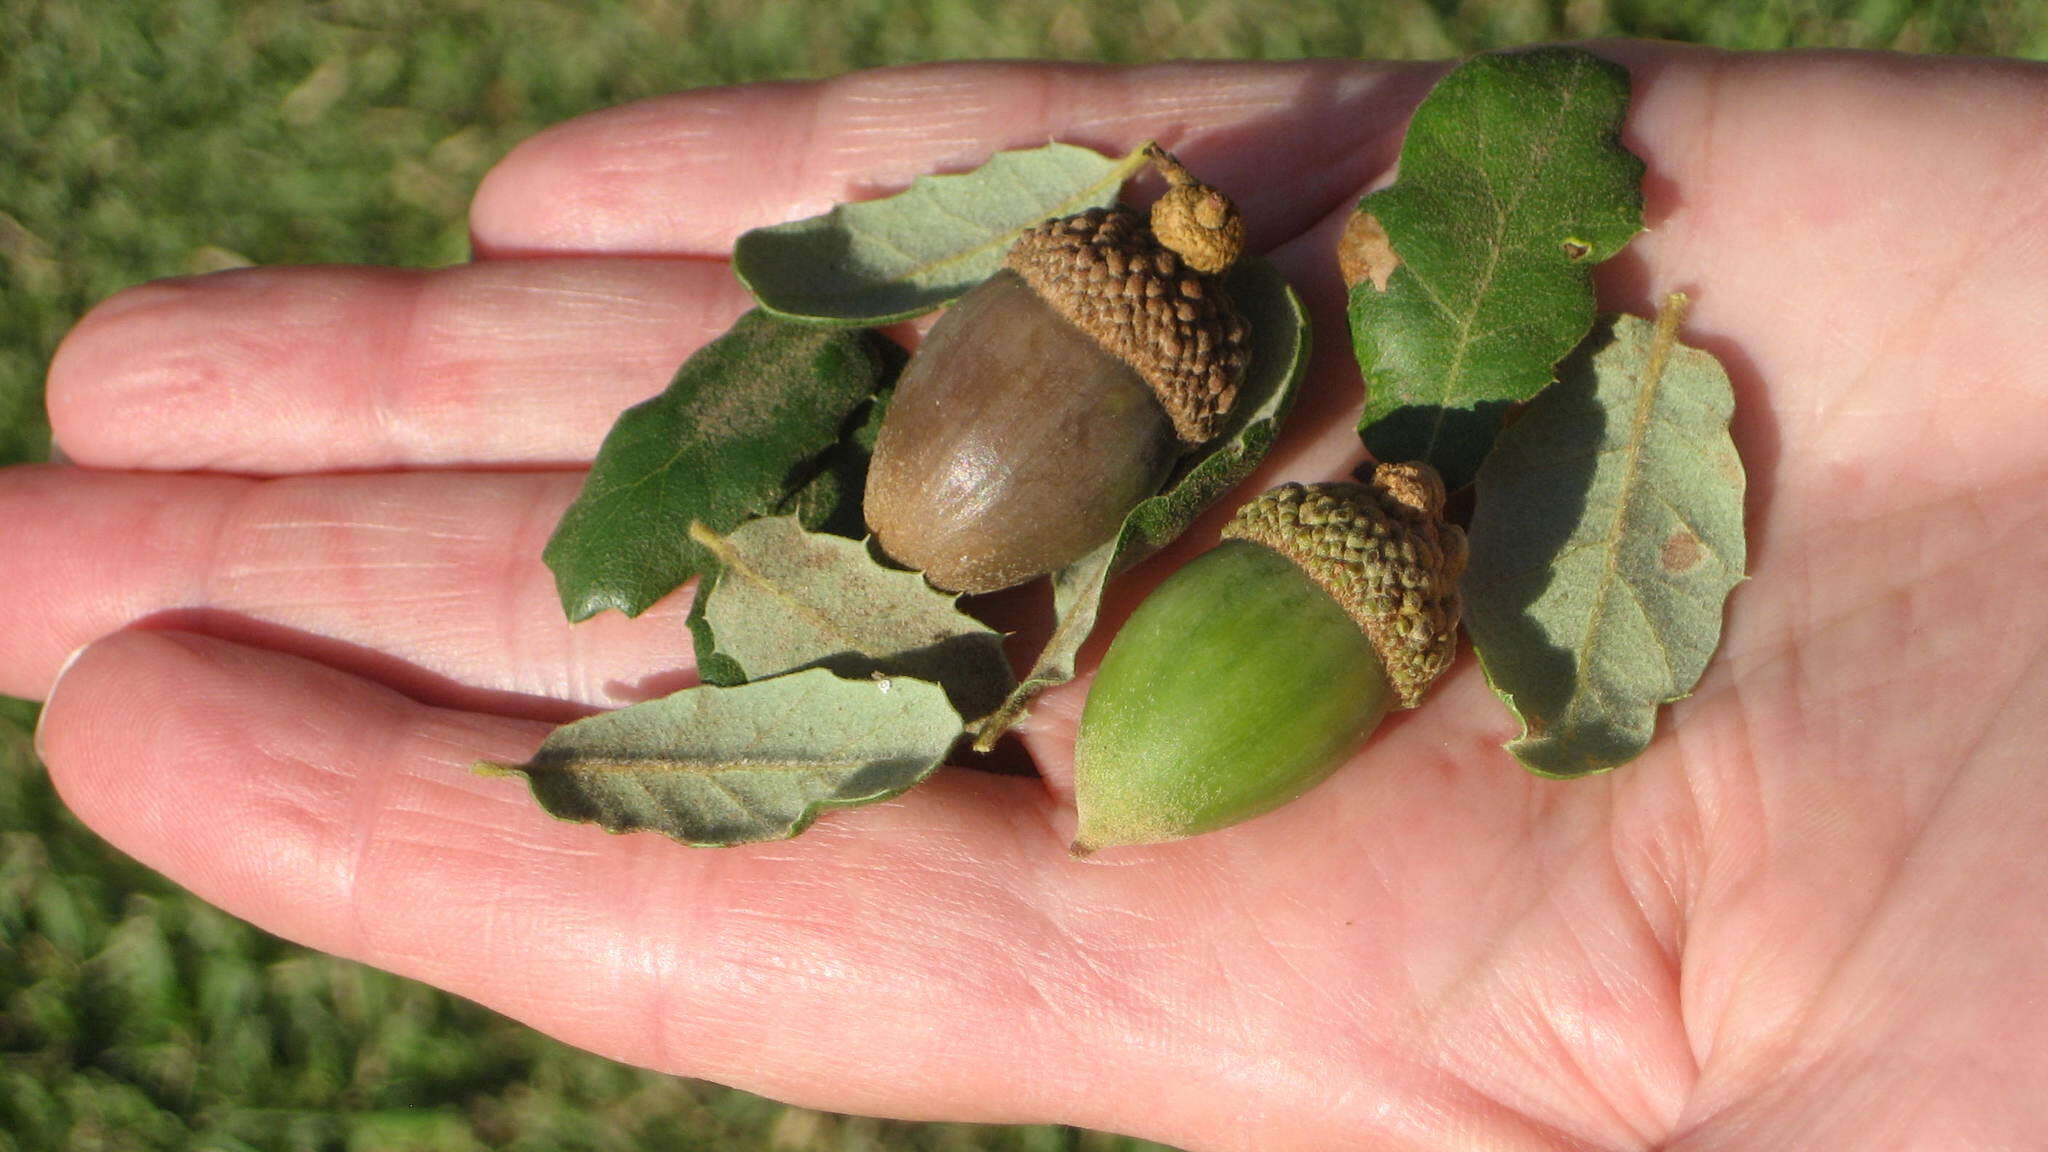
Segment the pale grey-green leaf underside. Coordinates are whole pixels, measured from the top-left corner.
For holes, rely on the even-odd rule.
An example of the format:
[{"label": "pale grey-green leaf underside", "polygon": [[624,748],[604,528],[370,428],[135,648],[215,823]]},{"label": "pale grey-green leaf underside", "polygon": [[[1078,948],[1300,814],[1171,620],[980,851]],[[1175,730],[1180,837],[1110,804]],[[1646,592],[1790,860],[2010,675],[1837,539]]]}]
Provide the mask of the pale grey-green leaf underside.
[{"label": "pale grey-green leaf underside", "polygon": [[1563,364],[1559,376],[1498,439],[1479,475],[1465,590],[1467,626],[1492,686],[1520,717],[1525,732],[1507,747],[1528,769],[1564,778],[1610,769],[1639,756],[1653,736],[1659,706],[1690,694],[1720,640],[1724,600],[1745,571],[1744,472],[1728,429],[1734,400],[1727,376],[1712,355],[1675,342],[1678,305],[1672,304],[1657,325],[1635,317],[1619,316]]},{"label": "pale grey-green leaf underside", "polygon": [[848,678],[875,674],[902,675],[943,684],[961,715],[977,718],[995,708],[1014,686],[999,633],[957,609],[958,596],[933,589],[919,573],[883,566],[863,541],[805,531],[793,516],[751,520],[724,536],[694,528],[691,536],[717,556],[718,572],[703,609],[721,654],[735,661],[749,681],[808,667],[824,667]]},{"label": "pale grey-green leaf underside", "polygon": [[543,809],[559,818],[596,823],[610,831],[656,830],[690,845],[721,846],[786,838],[803,831],[821,811],[889,798],[916,784],[938,766],[962,732],[961,720],[938,685],[906,677],[847,680],[821,668],[732,687],[701,686],[562,726],[549,735],[532,758],[523,764],[479,763],[485,773],[524,775]]},{"label": "pale grey-green leaf underside", "polygon": [[734,245],[734,271],[766,310],[791,318],[861,325],[888,323],[931,311],[994,274],[1019,233],[1045,220],[1115,203],[1122,185],[1146,163],[1142,146],[1119,158],[1072,145],[1053,143],[1037,148],[1000,152],[969,173],[918,177],[904,192],[880,199],[839,205],[822,215],[745,232]]}]

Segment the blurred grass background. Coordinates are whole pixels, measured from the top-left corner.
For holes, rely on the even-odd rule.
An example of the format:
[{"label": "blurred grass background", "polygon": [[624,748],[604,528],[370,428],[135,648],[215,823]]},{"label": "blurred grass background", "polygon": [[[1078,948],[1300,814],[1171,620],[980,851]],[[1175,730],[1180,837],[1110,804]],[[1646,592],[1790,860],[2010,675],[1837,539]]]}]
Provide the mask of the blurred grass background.
[{"label": "blurred grass background", "polygon": [[[432,265],[466,259],[465,201],[484,170],[521,137],[577,113],[674,89],[944,58],[1030,55],[1129,62],[1173,57],[1446,56],[1534,41],[1605,35],[1653,36],[1743,48],[1835,46],[2048,57],[2048,3],[2034,0],[1127,0],[1090,4],[1037,0],[594,0],[590,2],[351,0],[0,0],[0,464],[41,458],[48,450],[40,381],[60,336],[92,303],[131,283],[249,263],[350,262]],[[1153,1145],[1071,1129],[919,1125],[820,1115],[722,1088],[635,1071],[565,1048],[451,996],[277,941],[199,902],[108,848],[63,812],[31,754],[32,704],[0,699],[0,1149],[380,1150],[459,1149],[1128,1152]]]}]

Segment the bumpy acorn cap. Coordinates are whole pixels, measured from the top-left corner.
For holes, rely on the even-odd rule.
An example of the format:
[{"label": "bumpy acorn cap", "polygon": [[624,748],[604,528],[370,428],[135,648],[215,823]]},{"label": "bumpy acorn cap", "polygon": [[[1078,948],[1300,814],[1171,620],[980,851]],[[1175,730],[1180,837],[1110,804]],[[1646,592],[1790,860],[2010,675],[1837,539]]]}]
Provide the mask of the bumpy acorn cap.
[{"label": "bumpy acorn cap", "polygon": [[1222,534],[1267,546],[1291,560],[1354,618],[1379,656],[1403,708],[1412,708],[1454,658],[1461,607],[1458,585],[1467,557],[1463,530],[1442,520],[1445,489],[1436,471],[1424,463],[1379,465],[1369,483],[1282,484],[1241,508]]},{"label": "bumpy acorn cap", "polygon": [[1225,292],[1221,277],[1242,249],[1243,224],[1226,196],[1196,181],[1171,156],[1155,148],[1148,153],[1169,179],[1169,192],[1154,206],[1150,221],[1127,207],[1098,208],[1045,222],[1025,232],[1009,251],[1005,263],[1057,312],[1138,373],[1156,395],[1184,445],[1199,445],[1215,436],[1236,397],[1249,356],[1249,330]]}]

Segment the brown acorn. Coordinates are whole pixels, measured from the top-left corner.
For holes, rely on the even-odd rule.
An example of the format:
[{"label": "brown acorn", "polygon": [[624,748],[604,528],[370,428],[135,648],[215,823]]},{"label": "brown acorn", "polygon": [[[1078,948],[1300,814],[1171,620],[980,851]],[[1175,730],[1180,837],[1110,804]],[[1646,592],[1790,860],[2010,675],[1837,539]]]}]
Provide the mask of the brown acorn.
[{"label": "brown acorn", "polygon": [[1009,587],[1068,564],[1110,539],[1132,507],[1159,490],[1181,454],[1215,436],[1235,397],[1249,353],[1249,333],[1220,280],[1242,249],[1243,224],[1226,196],[1193,179],[1175,159],[1155,147],[1147,153],[1171,184],[1147,218],[1124,206],[1096,209],[1038,224],[1013,244],[1002,271],[959,298],[935,324],[901,376],[874,451],[864,501],[866,519],[884,551],[947,591],[978,593]]}]

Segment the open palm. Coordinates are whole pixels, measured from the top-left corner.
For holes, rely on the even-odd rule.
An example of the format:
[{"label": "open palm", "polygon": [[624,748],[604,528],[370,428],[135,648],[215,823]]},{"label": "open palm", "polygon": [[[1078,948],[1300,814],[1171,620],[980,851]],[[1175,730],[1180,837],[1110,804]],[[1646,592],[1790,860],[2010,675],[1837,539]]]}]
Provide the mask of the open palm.
[{"label": "open palm", "polygon": [[[516,782],[472,776],[473,759],[521,760],[554,722],[687,684],[686,594],[633,619],[565,623],[539,551],[609,422],[748,306],[722,260],[736,234],[1054,137],[1114,151],[1156,137],[1240,201],[1253,235],[1312,301],[1321,349],[1293,430],[1254,483],[1335,477],[1357,462],[1357,388],[1330,250],[1344,212],[1392,163],[1403,121],[1436,70],[1355,63],[1157,67],[948,66],[682,95],[576,120],[521,147],[485,181],[472,215],[478,262],[433,272],[332,268],[245,271],[125,291],[83,321],[53,365],[49,406],[68,465],[0,471],[1,692],[50,698],[38,741],[68,803],[115,844],[233,912],[286,936],[450,988],[603,1054],[834,1110],[982,1120],[1064,1120],[1209,1149],[2019,1147],[2048,1126],[2048,495],[2048,71],[2019,65],[1841,56],[1746,58],[1616,45],[1636,77],[1628,143],[1647,160],[1650,231],[1602,273],[1603,305],[1646,313],[1666,290],[1692,294],[1688,339],[1720,355],[1738,389],[1737,442],[1750,469],[1751,578],[1731,598],[1722,652],[1640,762],[1605,778],[1539,781],[1499,750],[1516,728],[1469,658],[1310,799],[1222,834],[1075,863],[1064,854],[1072,733],[1085,682],[1047,696],[1024,732],[1046,781],[950,770],[894,802],[830,816],[796,841],[712,852],[550,820]],[[1165,568],[1128,579],[1112,620]],[[1211,516],[1177,552],[1213,541]]]}]

